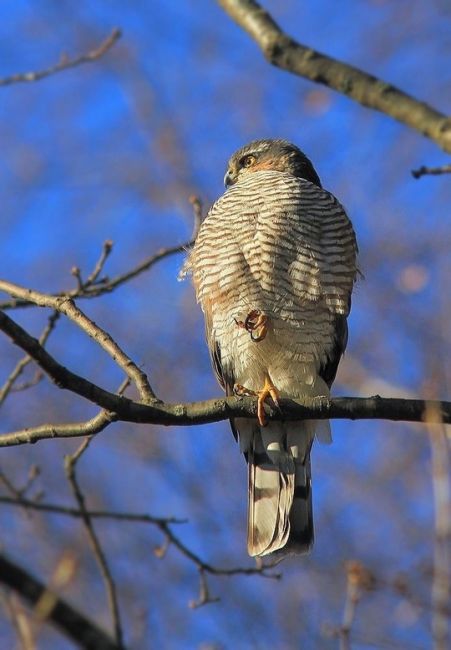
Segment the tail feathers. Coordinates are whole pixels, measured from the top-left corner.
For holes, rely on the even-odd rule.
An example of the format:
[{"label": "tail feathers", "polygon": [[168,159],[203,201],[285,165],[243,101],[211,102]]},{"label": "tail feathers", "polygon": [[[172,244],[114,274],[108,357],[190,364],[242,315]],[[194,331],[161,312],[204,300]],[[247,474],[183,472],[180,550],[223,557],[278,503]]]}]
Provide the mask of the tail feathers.
[{"label": "tail feathers", "polygon": [[248,525],[248,551],[251,556],[259,556],[274,552],[287,544],[290,533],[290,512],[295,491],[295,472],[283,473],[272,463],[266,454],[255,454],[251,452],[248,456],[249,482]]},{"label": "tail feathers", "polygon": [[295,484],[292,507],[290,514],[290,535],[286,549],[287,552],[298,553],[307,553],[313,545],[314,539],[313,514],[312,502],[310,453],[309,452],[302,463],[296,462]]},{"label": "tail feathers", "polygon": [[[279,556],[294,553],[307,553],[313,544],[313,524],[311,482],[310,451],[314,433],[313,423],[287,423],[283,425],[273,422],[262,428],[252,425],[252,434],[246,432],[251,442],[246,452],[249,480],[248,499],[248,551],[251,556],[261,556],[273,553]],[[244,428],[240,425],[240,438]]]},{"label": "tail feathers", "polygon": [[309,454],[302,463],[293,461],[293,471],[289,473],[281,472],[266,456],[249,454],[248,460],[249,474],[248,539],[248,551],[251,556],[263,556],[277,551],[277,555],[299,554],[308,553],[314,543],[314,534],[311,483],[311,470]]}]

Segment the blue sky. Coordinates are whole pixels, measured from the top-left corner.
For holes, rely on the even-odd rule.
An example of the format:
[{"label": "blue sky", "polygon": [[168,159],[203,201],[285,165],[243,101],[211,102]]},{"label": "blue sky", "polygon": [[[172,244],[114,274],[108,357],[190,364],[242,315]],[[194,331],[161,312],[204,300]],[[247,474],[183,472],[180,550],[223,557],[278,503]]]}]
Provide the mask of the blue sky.
[{"label": "blue sky", "polygon": [[[337,380],[336,394],[363,394],[377,379],[394,395],[398,389],[449,396],[449,248],[449,178],[412,179],[410,169],[448,162],[447,156],[419,134],[332,91],[268,66],[253,42],[212,2],[94,2],[4,2],[0,30],[0,76],[48,67],[64,52],[71,57],[95,47],[118,25],[124,37],[102,60],[34,83],[1,88],[0,117],[3,240],[0,273],[15,282],[50,292],[74,286],[69,269],[77,264],[87,276],[107,238],[115,245],[105,270],[110,275],[128,269],[161,246],[186,241],[193,225],[188,196],[196,192],[208,206],[221,192],[227,157],[246,141],[263,136],[288,137],[311,156],[324,184],[346,207],[356,229],[361,250],[360,265],[367,279],[356,285],[347,362]],[[164,562],[154,559],[151,550],[160,537],[153,530],[98,525],[118,583],[126,627],[137,635],[131,647],[204,648],[334,648],[336,643],[321,632],[325,624],[339,625],[344,601],[344,560],[358,558],[388,581],[404,569],[430,598],[419,567],[431,563],[433,516],[428,441],[421,427],[371,422],[334,422],[335,445],[315,448],[313,456],[316,545],[311,557],[287,563],[282,583],[252,578],[214,579],[211,586],[223,602],[194,612],[185,606],[197,591],[197,571],[172,549]],[[225,422],[214,426],[172,430],[115,424],[94,442],[83,462],[81,478],[93,505],[188,517],[184,540],[207,559],[222,565],[251,565],[245,553],[246,470]],[[450,9],[446,2],[388,1],[304,2],[286,1],[264,3],[284,28],[299,41],[365,69],[446,112],[450,98]],[[203,340],[203,323],[190,284],[176,281],[182,258],[174,256],[109,296],[79,304],[145,368],[158,394],[167,401],[203,399],[219,394]],[[5,510],[2,516],[4,546],[39,574],[48,576],[56,559],[69,547],[80,560],[80,574],[66,595],[81,606],[106,601],[93,561],[83,554],[86,542],[76,522],[41,518],[28,521],[22,513]],[[356,620],[356,649],[384,639],[428,648],[430,620],[427,609],[406,614],[398,597],[382,590],[369,596]],[[44,383],[26,394],[13,394],[3,408],[2,431],[47,421],[91,417],[93,407]],[[33,447],[4,450],[1,468],[20,484],[32,461],[42,467],[41,485],[49,500],[71,503],[62,468],[63,456],[77,444],[48,441]],[[67,366],[113,390],[122,377],[109,360],[69,324],[61,322],[48,347]],[[45,312],[14,314],[36,335],[45,323]],[[2,341],[1,380],[9,374],[19,354]],[[41,631],[48,648],[69,648],[58,636]],[[101,622],[109,624],[105,604],[98,611]],[[386,623],[382,632],[375,623],[382,615]]]}]

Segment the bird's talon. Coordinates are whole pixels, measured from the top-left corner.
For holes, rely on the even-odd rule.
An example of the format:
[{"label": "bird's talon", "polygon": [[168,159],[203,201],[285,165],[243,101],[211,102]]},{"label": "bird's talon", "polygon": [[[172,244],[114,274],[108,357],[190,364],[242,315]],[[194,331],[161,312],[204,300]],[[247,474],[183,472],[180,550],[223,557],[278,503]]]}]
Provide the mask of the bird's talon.
[{"label": "bird's talon", "polygon": [[259,310],[252,310],[247,316],[244,322],[235,318],[234,320],[236,325],[240,328],[245,329],[250,334],[252,342],[260,342],[266,337],[267,331],[267,316]]},{"label": "bird's talon", "polygon": [[265,397],[262,390],[262,392],[258,399],[257,408],[257,415],[259,423],[261,427],[265,427],[267,424],[266,416],[264,408],[264,403]]},{"label": "bird's talon", "polygon": [[256,328],[250,332],[251,338],[253,342],[259,342],[263,340],[266,336],[267,332],[267,328],[265,324],[263,323],[257,328]]},{"label": "bird's talon", "polygon": [[249,389],[240,384],[235,384],[233,388],[233,391],[236,396],[241,396],[239,397],[248,396],[256,396],[257,394],[256,392]]}]

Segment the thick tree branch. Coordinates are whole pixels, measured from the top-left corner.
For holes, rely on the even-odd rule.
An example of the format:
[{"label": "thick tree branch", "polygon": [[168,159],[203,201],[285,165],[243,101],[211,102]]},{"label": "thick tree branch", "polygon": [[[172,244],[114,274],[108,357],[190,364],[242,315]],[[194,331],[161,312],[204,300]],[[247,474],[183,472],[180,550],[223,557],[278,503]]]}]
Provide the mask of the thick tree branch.
[{"label": "thick tree branch", "polygon": [[417,100],[389,83],[383,81],[355,67],[332,58],[297,42],[283,32],[270,15],[254,0],[217,0],[223,9],[242,27],[261,48],[266,59],[275,66],[334,89],[363,105],[382,112],[420,132],[434,141],[445,151],[451,152],[451,119],[425,103]]},{"label": "thick tree branch", "polygon": [[16,74],[0,79],[0,86],[4,86],[22,82],[34,82],[42,79],[64,70],[95,61],[102,57],[117,41],[121,35],[120,29],[115,28],[109,36],[96,48],[87,53],[76,58],[70,59],[65,55],[62,56],[60,62],[44,70]]},{"label": "thick tree branch", "polygon": [[[116,420],[173,426],[188,426],[211,423],[235,417],[256,418],[256,400],[248,397],[231,397],[191,403],[172,404],[155,401],[147,405],[110,392],[75,374],[57,362],[36,340],[4,313],[0,312],[0,329],[35,360],[58,387],[67,389],[102,407],[107,413],[100,413],[86,423],[69,423],[61,425],[50,424],[5,434],[0,437],[0,446],[9,446],[35,442],[42,439],[58,437],[71,437],[95,433],[103,429],[111,421]],[[269,418],[290,420],[303,419],[381,419],[417,422],[428,421],[428,415],[433,412],[437,414],[437,419],[446,424],[451,424],[451,402],[373,397],[366,398],[318,398],[303,401],[281,400],[282,414],[266,409]]]},{"label": "thick tree branch", "polygon": [[34,606],[44,597],[50,597],[54,603],[48,614],[48,620],[58,627],[60,631],[73,641],[79,647],[89,650],[120,650],[119,646],[102,630],[98,626],[75,609],[35,577],[1,553],[0,555],[0,582],[19,594],[30,604]]}]

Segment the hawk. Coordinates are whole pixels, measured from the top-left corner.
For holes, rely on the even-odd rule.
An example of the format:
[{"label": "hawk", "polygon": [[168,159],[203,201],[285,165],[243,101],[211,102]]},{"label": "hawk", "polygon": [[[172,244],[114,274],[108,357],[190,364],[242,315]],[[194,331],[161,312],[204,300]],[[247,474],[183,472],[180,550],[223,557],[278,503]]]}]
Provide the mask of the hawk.
[{"label": "hawk", "polygon": [[322,188],[320,180],[311,162],[299,148],[285,140],[265,139],[251,142],[237,151],[229,160],[225,180],[226,191],[211,207],[181,272],[192,274],[197,297],[205,317],[206,337],[214,370],[227,395],[255,395],[257,399],[257,419],[234,418],[230,424],[248,463],[248,551],[251,556],[278,555],[308,552],[313,543],[313,527],[310,453],[314,435],[326,442],[331,442],[329,421],[266,421],[264,405],[267,400],[279,408],[279,398],[327,397],[347,342],[347,319],[351,304],[351,294],[356,275],[356,241],[353,227],[342,206],[332,194]]}]

